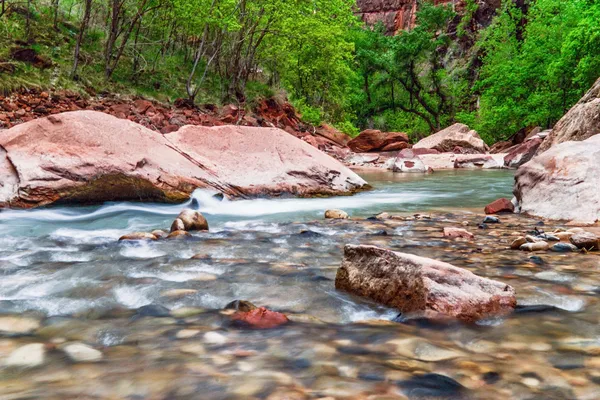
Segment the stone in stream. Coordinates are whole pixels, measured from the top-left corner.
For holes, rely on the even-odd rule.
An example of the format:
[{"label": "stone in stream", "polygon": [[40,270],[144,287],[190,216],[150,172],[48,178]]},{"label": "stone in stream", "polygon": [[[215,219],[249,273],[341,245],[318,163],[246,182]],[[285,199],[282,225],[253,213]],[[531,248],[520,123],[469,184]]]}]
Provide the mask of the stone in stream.
[{"label": "stone in stream", "polygon": [[120,237],[118,241],[153,241],[157,240],[157,238],[154,234],[145,232],[135,232],[133,233],[127,234]]},{"label": "stone in stream", "polygon": [[285,324],[289,322],[289,319],[283,314],[269,310],[264,307],[260,307],[246,312],[239,311],[233,314],[230,318],[234,321],[240,322],[246,326],[257,329],[271,329]]},{"label": "stone in stream", "polygon": [[96,362],[102,360],[102,353],[99,351],[89,346],[82,343],[71,343],[62,347],[62,349],[65,353],[72,361],[77,362]]},{"label": "stone in stream", "polygon": [[578,247],[574,245],[569,243],[558,243],[554,245],[553,245],[551,249],[554,252],[565,253],[578,251]]},{"label": "stone in stream", "polygon": [[169,233],[163,230],[155,230],[150,233],[153,235],[158,239],[163,239],[167,237]]},{"label": "stone in stream", "polygon": [[470,232],[466,230],[461,228],[449,227],[444,227],[443,231],[444,237],[449,238],[457,238],[474,239],[474,235]]},{"label": "stone in stream", "polygon": [[345,291],[374,300],[385,305],[399,309],[404,314],[422,314],[433,317],[451,317],[468,322],[472,322],[492,316],[502,316],[511,313],[517,303],[513,287],[503,283],[480,277],[468,271],[437,260],[392,251],[372,246],[345,245],[343,262],[337,273],[335,284],[336,289]]},{"label": "stone in stream", "polygon": [[255,305],[248,301],[242,300],[234,300],[226,305],[224,309],[227,310],[233,310],[241,312],[249,312],[254,310],[257,308]]},{"label": "stone in stream", "polygon": [[178,230],[171,232],[167,237],[167,239],[185,239],[191,237],[192,235],[188,232],[184,230]]},{"label": "stone in stream", "polygon": [[32,333],[40,327],[40,321],[36,319],[24,317],[16,316],[0,316],[0,334],[17,335],[26,335]]},{"label": "stone in stream", "polygon": [[326,210],[324,216],[327,219],[348,219],[348,214],[344,211],[342,210],[333,209],[329,210]]},{"label": "stone in stream", "polygon": [[526,243],[521,246],[520,245],[520,250],[525,251],[531,252],[536,251],[545,251],[549,249],[549,245],[548,243],[544,241],[539,241],[541,242],[527,243]]},{"label": "stone in stream", "polygon": [[486,216],[483,221],[483,224],[496,224],[500,223],[500,219],[498,217],[492,216]]},{"label": "stone in stream", "polygon": [[598,250],[600,247],[599,237],[591,232],[579,232],[572,235],[570,239],[571,243],[581,249],[592,250]]},{"label": "stone in stream", "polygon": [[505,198],[501,198],[487,205],[484,210],[486,214],[497,214],[502,212],[513,213],[515,208],[514,205],[510,200]]},{"label": "stone in stream", "polygon": [[46,352],[44,343],[31,343],[18,348],[13,351],[4,362],[4,365],[8,367],[25,368],[32,368],[44,365]]},{"label": "stone in stream", "polygon": [[510,248],[513,250],[519,250],[521,246],[527,243],[527,239],[524,237],[520,237],[512,241]]},{"label": "stone in stream", "polygon": [[434,149],[441,152],[453,152],[456,147],[460,147],[464,151],[470,153],[485,153],[489,148],[481,138],[476,131],[472,130],[466,125],[458,123],[423,139],[412,147],[418,149],[426,148],[427,149]]},{"label": "stone in stream", "polygon": [[181,212],[172,224],[170,232],[181,231],[208,231],[209,229],[208,223],[204,216],[198,211],[189,209],[186,209]]}]

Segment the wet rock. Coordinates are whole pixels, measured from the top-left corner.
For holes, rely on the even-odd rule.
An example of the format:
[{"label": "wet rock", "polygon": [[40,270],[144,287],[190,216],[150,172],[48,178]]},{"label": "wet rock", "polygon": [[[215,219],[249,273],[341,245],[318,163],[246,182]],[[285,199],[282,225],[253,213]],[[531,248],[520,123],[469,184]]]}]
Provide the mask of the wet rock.
[{"label": "wet rock", "polygon": [[146,305],[141,307],[136,310],[136,316],[143,317],[151,317],[164,318],[170,316],[170,312],[166,307],[159,305],[153,304],[149,304],[151,305]]},{"label": "wet rock", "polygon": [[466,125],[458,123],[423,139],[413,146],[416,149],[426,148],[427,149],[434,149],[441,152],[453,152],[457,146],[471,153],[484,153],[489,149],[482,139],[481,139],[476,131],[472,130]]},{"label": "wet rock", "polygon": [[188,232],[184,230],[178,230],[171,232],[167,237],[167,239],[184,239],[192,237],[192,235]]},{"label": "wet rock", "polygon": [[428,362],[436,362],[449,360],[465,356],[465,354],[461,352],[433,345],[425,340],[417,338],[411,338],[407,339],[399,339],[390,341],[386,343],[396,346],[396,353],[402,356]]},{"label": "wet rock", "polygon": [[448,316],[470,322],[494,315],[503,315],[512,312],[516,304],[514,289],[508,285],[477,276],[466,270],[438,261],[370,246],[362,246],[346,245],[344,259],[337,273],[335,285],[337,289],[370,298],[385,305],[397,308],[404,314],[412,313],[436,316]]},{"label": "wet rock", "polygon": [[575,245],[567,243],[558,243],[554,245],[553,245],[551,249],[553,252],[564,253],[574,252],[578,251],[578,249]]},{"label": "wet rock", "polygon": [[27,368],[31,368],[40,366],[44,364],[46,351],[44,343],[32,343],[20,347],[13,351],[4,362],[4,365],[8,367]]},{"label": "wet rock", "polygon": [[254,310],[258,308],[255,305],[248,301],[242,300],[234,300],[226,305],[224,308],[226,310],[233,310],[241,312],[249,312]]},{"label": "wet rock", "polygon": [[175,298],[181,298],[192,295],[196,294],[198,291],[194,289],[174,289],[170,290],[167,290],[160,293],[161,298],[162,297]]},{"label": "wet rock", "polygon": [[497,224],[501,222],[499,218],[494,216],[486,216],[483,221],[484,224]]},{"label": "wet rock", "polygon": [[182,307],[172,310],[171,309],[170,315],[174,317],[175,318],[185,318],[194,316],[205,313],[207,311],[203,308],[199,307]]},{"label": "wet rock", "polygon": [[478,229],[485,230],[486,230],[490,227],[487,224],[483,223],[482,223],[478,225]]},{"label": "wet rock", "polygon": [[191,259],[196,260],[211,260],[212,258],[212,256],[208,254],[202,253],[198,253],[200,254],[195,254],[195,255],[191,257]]},{"label": "wet rock", "polygon": [[596,135],[582,142],[567,142],[559,144],[547,151],[535,157],[529,162],[519,168],[515,176],[515,184],[514,193],[521,207],[522,212],[536,216],[556,220],[565,220],[586,223],[594,223],[600,219],[600,162],[600,135]]},{"label": "wet rock", "polygon": [[403,381],[398,384],[408,397],[412,399],[444,399],[460,399],[467,395],[468,391],[465,387],[453,379],[447,376],[434,373],[428,373],[423,375],[417,375],[409,380]]},{"label": "wet rock", "polygon": [[526,238],[527,242],[532,243],[542,242],[545,241],[543,238],[534,236],[532,235],[527,235]]},{"label": "wet rock", "polygon": [[[533,256],[529,257],[530,262],[531,262],[536,265],[544,265],[545,263],[543,259],[541,257],[537,256]],[[539,274],[535,275],[538,276]]]},{"label": "wet rock", "polygon": [[561,241],[569,241],[571,237],[572,237],[574,233],[570,232],[557,232],[553,234]]},{"label": "wet rock", "polygon": [[208,223],[204,216],[198,211],[189,209],[184,209],[178,216],[173,223],[171,227],[171,233],[177,231],[208,231],[209,229]]},{"label": "wet rock", "polygon": [[348,219],[348,214],[344,211],[342,210],[333,209],[325,211],[324,217],[327,219]]},{"label": "wet rock", "polygon": [[596,250],[600,249],[600,238],[596,235],[590,232],[581,232],[573,234],[570,239],[571,243],[581,249],[592,250]]},{"label": "wet rock", "polygon": [[36,319],[26,317],[14,316],[0,316],[0,335],[6,334],[11,335],[24,335],[31,334],[41,326],[40,321]]},{"label": "wet rock", "polygon": [[516,250],[520,249],[521,246],[527,243],[527,239],[524,237],[520,237],[514,240],[513,240],[510,246],[510,247],[512,250]]},{"label": "wet rock", "polygon": [[544,241],[539,241],[541,242],[530,243],[526,243],[521,246],[520,245],[520,250],[525,251],[531,252],[536,251],[545,251],[549,249],[549,245],[548,243]]},{"label": "wet rock", "polygon": [[457,238],[474,239],[474,235],[470,232],[466,230],[461,228],[445,227],[443,231],[444,237],[451,238]]},{"label": "wet rock", "polygon": [[489,204],[485,208],[485,214],[496,214],[504,212],[510,213],[514,212],[514,205],[510,200],[505,198],[501,198]]},{"label": "wet rock", "polygon": [[167,237],[169,233],[163,230],[155,230],[150,233],[153,235],[158,239],[163,239]]},{"label": "wet rock", "polygon": [[227,339],[224,335],[220,333],[215,331],[211,331],[204,334],[203,339],[205,343],[212,345],[223,345],[227,343]]},{"label": "wet rock", "polygon": [[239,311],[232,315],[231,317],[233,321],[237,321],[256,329],[271,329],[285,324],[289,322],[288,318],[284,314],[272,311],[262,307],[246,312]]},{"label": "wet rock", "polygon": [[103,356],[101,352],[89,346],[82,343],[71,343],[62,347],[62,349],[65,353],[72,361],[77,362],[96,362],[101,360]]},{"label": "wet rock", "polygon": [[145,232],[135,232],[128,234],[124,235],[119,238],[119,241],[152,241],[157,240],[157,238],[154,234]]}]

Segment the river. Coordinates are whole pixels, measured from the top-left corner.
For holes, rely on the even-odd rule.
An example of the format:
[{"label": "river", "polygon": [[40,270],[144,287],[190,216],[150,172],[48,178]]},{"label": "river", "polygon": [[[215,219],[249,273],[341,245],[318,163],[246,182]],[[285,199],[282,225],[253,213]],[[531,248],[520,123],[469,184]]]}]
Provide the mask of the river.
[{"label": "river", "polygon": [[[228,201],[199,190],[187,205],[121,203],[92,207],[61,207],[24,211],[4,210],[0,215],[0,331],[3,317],[15,317],[40,323],[31,333],[0,333],[0,359],[7,360],[21,345],[44,343],[44,360],[35,369],[0,367],[0,399],[44,398],[219,399],[241,398],[296,399],[327,397],[361,399],[443,398],[600,399],[600,324],[598,255],[552,254],[531,258],[531,254],[506,251],[506,243],[514,234],[538,226],[538,221],[518,216],[503,217],[500,227],[483,231],[477,229],[483,206],[499,197],[511,197],[513,175],[508,171],[463,171],[422,175],[372,173],[363,175],[375,189],[352,197],[313,199],[263,199]],[[333,282],[345,243],[373,244],[446,261],[493,279],[503,280],[516,288],[521,312],[502,320],[487,320],[471,326],[455,323],[393,322],[398,312],[334,290]],[[117,242],[127,232],[166,229],[183,207],[196,207],[208,218],[211,232],[194,234],[191,239],[136,243]],[[236,298],[288,314],[293,323],[265,332],[232,327],[223,307]],[[99,362],[74,362],[61,350],[71,342],[83,343],[102,352]],[[465,226],[477,235],[475,242],[450,241],[440,235],[441,226]],[[323,221],[322,214],[328,208],[345,209],[353,219],[345,221]],[[402,219],[383,221],[366,219],[383,211],[401,215]],[[144,316],[138,311],[149,304],[168,311]]]}]

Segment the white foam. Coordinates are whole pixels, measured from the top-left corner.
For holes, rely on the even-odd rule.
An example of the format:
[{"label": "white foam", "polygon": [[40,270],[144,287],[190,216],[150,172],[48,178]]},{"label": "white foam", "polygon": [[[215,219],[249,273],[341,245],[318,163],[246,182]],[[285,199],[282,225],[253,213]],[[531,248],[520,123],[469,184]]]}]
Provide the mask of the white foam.
[{"label": "white foam", "polygon": [[152,300],[148,298],[142,289],[129,286],[119,286],[121,287],[114,288],[113,291],[116,301],[120,304],[126,307],[131,309],[135,309],[152,303]]},{"label": "white foam", "polygon": [[128,258],[143,259],[147,259],[160,257],[168,254],[157,249],[149,243],[145,242],[138,243],[129,243],[124,245],[120,252],[121,255]]}]

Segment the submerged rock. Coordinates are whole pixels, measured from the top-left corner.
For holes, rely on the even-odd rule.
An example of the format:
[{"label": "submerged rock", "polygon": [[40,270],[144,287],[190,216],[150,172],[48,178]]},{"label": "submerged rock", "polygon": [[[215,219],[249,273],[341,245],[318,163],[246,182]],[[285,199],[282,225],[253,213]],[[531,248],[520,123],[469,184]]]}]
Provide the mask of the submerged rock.
[{"label": "submerged rock", "polygon": [[461,228],[445,227],[443,231],[444,237],[451,238],[460,238],[473,239],[474,235],[470,232],[466,230]]},{"label": "submerged rock", "polygon": [[255,305],[248,301],[242,300],[234,300],[226,305],[224,309],[227,310],[233,310],[241,312],[249,312],[254,310],[257,308]]},{"label": "submerged rock", "polygon": [[327,219],[348,219],[348,215],[349,214],[342,210],[333,209],[325,211],[324,217]]},{"label": "submerged rock", "polygon": [[259,307],[246,312],[239,311],[231,316],[232,320],[241,322],[255,329],[269,329],[274,328],[289,322],[289,319],[283,314],[269,310],[264,307]]},{"label": "submerged rock", "polygon": [[516,173],[514,193],[520,204],[522,212],[541,217],[556,220],[566,220],[584,223],[594,223],[600,219],[600,143],[600,134],[581,142],[566,142],[555,146],[530,161],[519,168]]},{"label": "submerged rock", "polygon": [[0,316],[0,334],[18,335],[22,335],[31,334],[41,326],[40,321],[36,319],[24,317],[16,316]]},{"label": "submerged rock", "polygon": [[71,343],[62,347],[62,349],[72,361],[77,362],[96,362],[102,360],[102,353],[99,351],[89,346],[82,343]]},{"label": "submerged rock", "polygon": [[4,365],[8,367],[27,368],[32,368],[44,365],[46,352],[44,343],[32,343],[20,347],[14,350],[5,361]]},{"label": "submerged rock", "polygon": [[574,245],[569,243],[558,243],[554,245],[553,245],[551,249],[554,252],[565,253],[578,251],[578,247]]},{"label": "submerged rock", "polygon": [[172,232],[167,236],[167,239],[185,239],[191,237],[192,235],[188,232],[184,230],[176,230]]},{"label": "submerged rock", "polygon": [[392,251],[372,246],[362,246],[346,245],[343,263],[337,272],[335,285],[337,289],[370,298],[385,305],[397,308],[403,313],[422,313],[426,315],[440,314],[471,322],[491,316],[506,315],[514,309],[516,302],[514,289],[506,284],[477,276],[469,271],[435,260]]},{"label": "submerged rock", "polygon": [[173,223],[170,232],[172,233],[176,231],[208,231],[209,227],[208,223],[204,216],[198,211],[193,210],[189,209],[182,210]]}]

